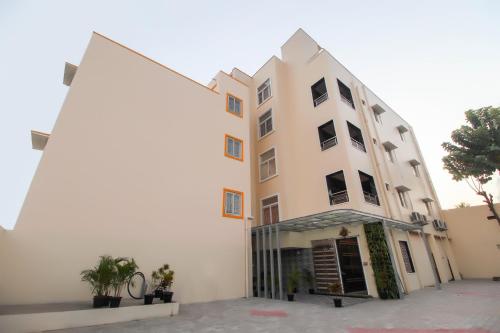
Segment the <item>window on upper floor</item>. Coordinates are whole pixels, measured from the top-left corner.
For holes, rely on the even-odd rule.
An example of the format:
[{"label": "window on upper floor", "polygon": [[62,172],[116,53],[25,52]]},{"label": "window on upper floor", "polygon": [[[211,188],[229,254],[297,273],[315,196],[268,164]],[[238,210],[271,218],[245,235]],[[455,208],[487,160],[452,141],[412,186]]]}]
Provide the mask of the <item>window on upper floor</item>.
[{"label": "window on upper floor", "polygon": [[418,160],[412,159],[414,160],[410,160],[409,163],[412,168],[413,173],[415,176],[416,177],[420,177],[420,172],[419,168],[420,162],[416,161]]},{"label": "window on upper floor", "polygon": [[375,104],[371,106],[374,116],[375,120],[380,124],[382,125],[382,118],[381,116],[385,111],[384,107],[383,109],[379,104]]},{"label": "window on upper floor", "polygon": [[364,197],[365,201],[372,204],[376,205],[380,205],[380,204],[375,184],[374,179],[372,176],[362,172],[358,170],[360,180]]},{"label": "window on upper floor", "polygon": [[409,195],[409,189],[403,186],[398,186],[400,187],[396,188],[397,192],[400,202],[401,206],[405,208],[410,209],[411,207],[411,203]]},{"label": "window on upper floor", "polygon": [[261,104],[271,97],[271,90],[270,79],[267,79],[264,83],[259,86],[257,90],[258,99],[258,103],[259,105]]},{"label": "window on upper floor", "polygon": [[349,134],[350,135],[351,143],[354,147],[366,153],[366,149],[364,143],[363,137],[360,129],[354,125],[349,122],[347,122]]},{"label": "window on upper floor", "polygon": [[225,156],[242,161],[243,161],[243,141],[239,139],[232,136],[226,134],[225,137]]},{"label": "window on upper floor", "polygon": [[401,251],[406,270],[409,273],[414,273],[415,271],[414,265],[413,262],[409,248],[407,241],[399,241]]},{"label": "window on upper floor", "polygon": [[430,198],[425,198],[421,201],[423,201],[426,207],[427,212],[429,216],[432,216],[433,214],[433,208],[432,201],[434,201]]},{"label": "window on upper floor", "polygon": [[405,142],[406,140],[405,136],[406,134],[404,133],[408,132],[408,128],[403,125],[401,125],[397,127],[397,129],[398,131],[402,142]]},{"label": "window on upper floor", "polygon": [[266,180],[276,175],[277,173],[276,161],[275,152],[275,148],[272,148],[259,155],[260,169],[260,180],[261,182]]},{"label": "window on upper floor", "polygon": [[313,85],[311,87],[313,103],[315,107],[322,103],[328,99],[328,95],[326,85],[324,78],[322,78],[317,82]]},{"label": "window on upper floor", "polygon": [[342,100],[346,103],[350,105],[353,109],[355,108],[354,104],[353,99],[350,88],[339,80],[338,78],[337,80],[339,88],[340,95]]},{"label": "window on upper floor", "polygon": [[274,128],[273,125],[273,120],[272,109],[270,109],[267,111],[259,117],[259,138],[261,138],[272,132]]},{"label": "window on upper floor", "polygon": [[261,209],[262,219],[262,224],[266,225],[278,223],[279,221],[279,208],[278,197],[279,196],[275,195],[262,200],[261,199],[261,203],[262,211]]},{"label": "window on upper floor", "polygon": [[334,146],[337,144],[337,139],[335,130],[333,120],[330,121],[318,127],[318,131],[321,149],[321,150],[325,150]]},{"label": "window on upper floor", "polygon": [[229,189],[223,189],[223,216],[225,217],[238,218],[243,219],[243,192],[238,191]]},{"label": "window on upper floor", "polygon": [[243,113],[242,106],[242,100],[230,94],[227,94],[226,101],[226,111],[232,114],[237,116],[242,117]]},{"label": "window on upper floor", "polygon": [[383,143],[384,148],[387,158],[391,163],[395,163],[396,161],[396,157],[395,150],[398,148],[394,144],[388,141],[387,141]]},{"label": "window on upper floor", "polygon": [[326,176],[326,179],[330,204],[333,205],[348,202],[349,200],[344,176],[343,171],[339,171]]},{"label": "window on upper floor", "polygon": [[382,121],[381,114],[379,113],[374,113],[374,115],[376,122],[382,125]]}]

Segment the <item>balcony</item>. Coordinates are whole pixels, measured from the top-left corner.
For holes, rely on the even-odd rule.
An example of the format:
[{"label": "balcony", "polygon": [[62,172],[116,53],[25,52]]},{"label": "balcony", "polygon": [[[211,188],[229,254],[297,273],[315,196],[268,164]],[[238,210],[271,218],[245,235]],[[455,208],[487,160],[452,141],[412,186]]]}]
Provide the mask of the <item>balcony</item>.
[{"label": "balcony", "polygon": [[325,92],[324,94],[320,96],[315,99],[314,98],[313,104],[314,102],[314,107],[316,107],[320,104],[327,100],[328,98],[328,93]]},{"label": "balcony", "polygon": [[375,194],[374,194],[367,192],[363,191],[363,193],[365,201],[371,204],[376,205],[380,205],[379,202],[378,196]]},{"label": "balcony", "polygon": [[330,148],[338,144],[337,138],[338,137],[334,136],[322,142],[321,143],[321,150],[323,151]]},{"label": "balcony", "polygon": [[349,201],[347,190],[345,190],[343,191],[336,192],[334,193],[330,192],[329,194],[330,200],[330,204],[332,205],[344,203]]},{"label": "balcony", "polygon": [[354,147],[364,152],[366,152],[366,149],[364,144],[358,141],[351,137],[351,142]]}]

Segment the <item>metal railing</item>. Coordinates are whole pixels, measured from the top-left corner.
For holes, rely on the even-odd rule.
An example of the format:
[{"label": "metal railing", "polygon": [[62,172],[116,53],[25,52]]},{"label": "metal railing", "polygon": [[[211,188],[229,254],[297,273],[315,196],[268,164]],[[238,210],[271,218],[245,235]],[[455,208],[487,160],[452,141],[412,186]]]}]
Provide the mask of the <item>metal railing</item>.
[{"label": "metal railing", "polygon": [[368,192],[364,192],[363,190],[364,197],[366,202],[376,205],[380,205],[379,202],[378,196],[375,194],[370,193]]},{"label": "metal railing", "polygon": [[360,142],[351,137],[351,142],[354,147],[364,152],[366,152],[366,149],[363,143]]},{"label": "metal railing", "polygon": [[328,99],[328,94],[326,91],[325,93],[315,99],[314,100],[313,102],[315,107],[322,103]]},{"label": "metal railing", "polygon": [[331,205],[343,203],[349,201],[347,190],[343,190],[345,191],[341,191],[333,193],[330,192],[329,195],[330,199],[330,203]]},{"label": "metal railing", "polygon": [[325,150],[334,146],[338,144],[337,137],[335,136],[321,142],[321,149],[324,150]]},{"label": "metal railing", "polygon": [[349,104],[352,108],[356,108],[354,106],[354,103],[347,98],[342,95],[341,96],[341,100],[346,103]]}]

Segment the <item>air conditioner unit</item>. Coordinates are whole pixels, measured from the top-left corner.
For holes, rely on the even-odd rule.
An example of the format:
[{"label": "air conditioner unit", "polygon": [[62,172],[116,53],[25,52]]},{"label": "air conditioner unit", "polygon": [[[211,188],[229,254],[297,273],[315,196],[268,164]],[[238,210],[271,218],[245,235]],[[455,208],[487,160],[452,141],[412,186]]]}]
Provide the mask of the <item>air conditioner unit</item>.
[{"label": "air conditioner unit", "polygon": [[439,231],[439,221],[435,219],[432,221],[433,226],[435,230]]},{"label": "air conditioner unit", "polygon": [[420,220],[420,214],[417,212],[412,212],[410,216],[410,220],[413,222],[419,222]]}]

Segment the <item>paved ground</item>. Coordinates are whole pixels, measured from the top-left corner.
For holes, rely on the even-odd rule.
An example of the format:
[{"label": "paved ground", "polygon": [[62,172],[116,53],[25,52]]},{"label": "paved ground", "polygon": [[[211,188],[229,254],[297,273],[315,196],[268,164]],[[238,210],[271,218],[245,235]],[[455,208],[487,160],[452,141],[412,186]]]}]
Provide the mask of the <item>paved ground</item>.
[{"label": "paved ground", "polygon": [[500,332],[500,282],[486,281],[457,281],[443,286],[443,290],[439,291],[430,288],[414,292],[403,300],[393,301],[374,300],[339,309],[332,306],[274,301],[256,298],[187,305],[181,305],[179,316],[144,320],[117,324],[64,330],[55,332],[81,333],[92,332],[218,332],[298,332],[302,333],[331,332],[366,333],[384,332],[395,333],[425,333],[429,332],[450,333],[467,333]]}]

